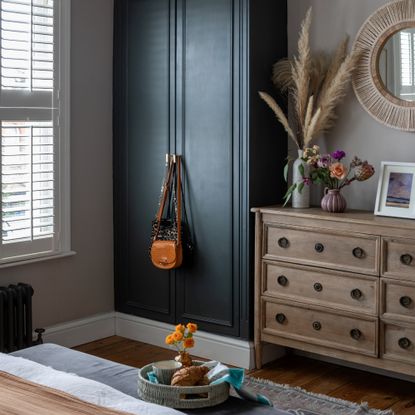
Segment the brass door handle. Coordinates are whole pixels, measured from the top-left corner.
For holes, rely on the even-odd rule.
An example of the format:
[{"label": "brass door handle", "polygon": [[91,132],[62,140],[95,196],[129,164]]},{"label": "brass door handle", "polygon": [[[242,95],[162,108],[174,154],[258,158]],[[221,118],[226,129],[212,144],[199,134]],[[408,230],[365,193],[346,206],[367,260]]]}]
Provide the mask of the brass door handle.
[{"label": "brass door handle", "polygon": [[354,300],[358,300],[362,298],[363,294],[362,294],[361,290],[357,289],[353,289],[350,294],[351,296]]},{"label": "brass door handle", "polygon": [[318,321],[314,321],[312,324],[314,330],[319,331],[321,330],[322,326],[320,322]]},{"label": "brass door handle", "polygon": [[284,287],[287,286],[288,282],[288,280],[286,276],[282,275],[280,275],[277,279],[278,284]]},{"label": "brass door handle", "polygon": [[401,347],[403,349],[409,349],[412,344],[411,340],[405,337],[401,338],[400,338],[398,342],[400,348]]},{"label": "brass door handle", "polygon": [[283,237],[278,240],[278,244],[280,247],[285,249],[288,248],[289,244],[289,240],[287,238]]},{"label": "brass door handle", "polygon": [[358,247],[357,247],[353,249],[352,253],[355,258],[361,259],[365,256],[365,252],[362,248]]},{"label": "brass door handle", "polygon": [[403,307],[408,308],[411,306],[413,301],[412,300],[409,296],[404,296],[400,298],[400,303]]},{"label": "brass door handle", "polygon": [[351,337],[355,340],[359,340],[361,337],[362,336],[362,332],[358,329],[352,329],[350,332]]},{"label": "brass door handle", "polygon": [[400,258],[401,263],[408,266],[412,264],[413,259],[412,255],[408,254],[402,254]]}]

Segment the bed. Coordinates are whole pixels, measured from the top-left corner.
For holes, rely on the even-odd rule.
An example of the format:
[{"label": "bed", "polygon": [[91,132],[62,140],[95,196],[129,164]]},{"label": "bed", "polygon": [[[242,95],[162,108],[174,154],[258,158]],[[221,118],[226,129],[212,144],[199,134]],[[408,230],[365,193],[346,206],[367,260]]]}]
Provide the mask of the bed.
[{"label": "bed", "polygon": [[[132,367],[116,363],[57,345],[51,344],[43,344],[11,353],[12,356],[20,357],[63,372],[75,374],[81,377],[107,385],[133,398],[137,398],[136,386],[137,384],[137,369]],[[233,415],[233,414],[254,415],[288,415],[287,412],[246,401],[237,398],[231,397],[224,403],[215,407],[193,410],[182,410],[182,413],[193,414]],[[151,409],[148,413],[156,413]],[[2,370],[1,363],[0,364],[0,370]]]}]

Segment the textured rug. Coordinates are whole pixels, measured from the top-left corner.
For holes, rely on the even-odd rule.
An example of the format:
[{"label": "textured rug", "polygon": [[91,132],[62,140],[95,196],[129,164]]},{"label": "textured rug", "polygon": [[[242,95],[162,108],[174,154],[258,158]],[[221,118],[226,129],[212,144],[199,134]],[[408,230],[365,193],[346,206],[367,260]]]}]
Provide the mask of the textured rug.
[{"label": "textured rug", "polygon": [[274,383],[266,380],[258,379],[248,376],[245,381],[246,386],[258,393],[265,395],[273,402],[275,407],[286,411],[294,415],[394,415],[391,410],[383,411],[369,408],[365,402],[360,404],[337,399],[324,395],[311,393],[299,388]]}]

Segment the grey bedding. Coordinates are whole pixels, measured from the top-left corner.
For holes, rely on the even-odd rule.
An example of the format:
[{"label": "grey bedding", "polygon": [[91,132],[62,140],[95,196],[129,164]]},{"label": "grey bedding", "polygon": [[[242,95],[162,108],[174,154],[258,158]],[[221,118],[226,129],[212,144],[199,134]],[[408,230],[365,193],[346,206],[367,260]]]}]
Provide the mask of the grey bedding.
[{"label": "grey bedding", "polygon": [[[83,353],[52,344],[45,344],[14,352],[12,355],[22,357],[53,368],[59,370],[76,374],[80,376],[100,382],[110,386],[124,393],[137,398],[136,386],[137,382],[137,369],[132,367],[116,363]],[[230,397],[225,403],[215,407],[193,410],[187,410],[183,413],[194,414],[232,415],[236,414],[251,415],[255,414],[262,415],[288,415],[287,412],[246,401],[236,398]]]}]

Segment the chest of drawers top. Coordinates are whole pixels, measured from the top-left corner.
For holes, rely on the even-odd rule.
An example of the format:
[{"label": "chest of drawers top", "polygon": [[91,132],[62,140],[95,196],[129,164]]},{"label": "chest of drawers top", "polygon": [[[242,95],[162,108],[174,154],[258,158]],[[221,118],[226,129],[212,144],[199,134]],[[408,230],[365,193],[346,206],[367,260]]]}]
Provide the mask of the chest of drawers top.
[{"label": "chest of drawers top", "polygon": [[289,225],[303,227],[309,227],[325,229],[331,229],[339,232],[344,231],[344,235],[351,232],[357,232],[363,234],[385,236],[408,238],[415,238],[415,220],[376,216],[372,212],[359,210],[349,210],[344,213],[336,214],[324,212],[319,208],[298,209],[279,207],[281,206],[268,206],[270,207],[253,208],[252,211],[262,213],[262,218],[263,222],[274,222]]},{"label": "chest of drawers top", "polygon": [[370,275],[381,275],[385,277],[394,278],[415,282],[415,220],[401,219],[376,216],[369,212],[361,211],[351,211],[341,214],[329,214],[318,208],[302,209],[296,209],[276,207],[267,207],[252,210],[259,214],[263,229],[260,255],[263,259],[281,261]]}]

